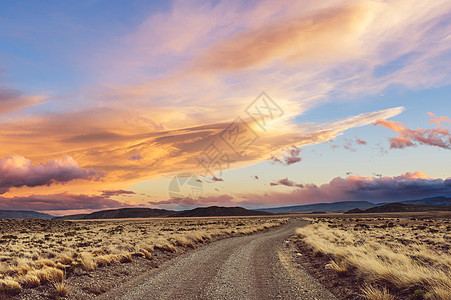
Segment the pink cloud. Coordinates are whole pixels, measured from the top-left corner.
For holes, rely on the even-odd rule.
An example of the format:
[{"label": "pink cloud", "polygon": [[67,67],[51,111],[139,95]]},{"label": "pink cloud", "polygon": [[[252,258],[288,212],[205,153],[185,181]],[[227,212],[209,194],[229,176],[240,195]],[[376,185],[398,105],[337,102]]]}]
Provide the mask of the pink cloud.
[{"label": "pink cloud", "polygon": [[356,144],[361,145],[367,145],[367,142],[358,138],[356,138]]},{"label": "pink cloud", "polygon": [[24,96],[21,92],[1,87],[0,88],[0,113],[6,113],[24,108],[30,106],[38,104],[42,99],[42,97],[36,96]]},{"label": "pink cloud", "polygon": [[65,183],[76,179],[97,180],[103,175],[91,170],[82,169],[77,162],[71,157],[67,157],[60,159],[50,160],[46,163],[40,163],[33,165],[31,160],[19,155],[15,155],[0,159],[0,193],[5,193],[12,187],[19,187],[26,186],[31,187],[49,185],[57,183]]},{"label": "pink cloud", "polygon": [[438,178],[434,179],[421,172],[407,172],[397,176],[386,176],[364,177],[357,175],[351,175],[344,178],[340,177],[336,177],[328,183],[318,186],[314,184],[305,184],[302,189],[297,189],[289,193],[274,192],[261,195],[261,194],[244,195],[241,204],[251,206],[272,206],[302,204],[326,202],[362,200],[375,202],[396,201],[416,199],[441,195],[451,195],[451,177],[445,180]]},{"label": "pink cloud", "polygon": [[389,138],[391,148],[403,148],[416,145],[414,142],[416,142],[420,144],[434,146],[446,149],[451,149],[451,134],[448,129],[438,127],[434,129],[425,129],[419,128],[415,130],[407,128],[403,123],[392,121],[382,120],[378,120],[374,125],[379,125],[386,128],[390,129],[398,133],[399,137]]}]

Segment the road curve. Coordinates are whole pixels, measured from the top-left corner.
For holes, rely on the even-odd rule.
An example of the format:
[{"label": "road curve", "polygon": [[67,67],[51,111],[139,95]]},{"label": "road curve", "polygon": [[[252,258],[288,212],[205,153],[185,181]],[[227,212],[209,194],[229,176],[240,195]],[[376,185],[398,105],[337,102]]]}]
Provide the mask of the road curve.
[{"label": "road curve", "polygon": [[304,271],[297,268],[289,267],[287,263],[282,263],[281,259],[285,246],[285,240],[292,235],[297,227],[304,226],[306,222],[297,220],[293,220],[285,225],[265,232],[252,235],[230,238],[215,242],[182,255],[164,264],[160,268],[152,270],[136,279],[104,294],[101,298],[106,299],[220,299],[226,300],[241,299],[307,299],[336,299],[315,280]]}]

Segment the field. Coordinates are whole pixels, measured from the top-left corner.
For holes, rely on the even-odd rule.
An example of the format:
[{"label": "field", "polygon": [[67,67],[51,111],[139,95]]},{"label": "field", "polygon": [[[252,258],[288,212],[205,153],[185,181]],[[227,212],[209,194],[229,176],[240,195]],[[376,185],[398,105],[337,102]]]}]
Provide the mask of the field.
[{"label": "field", "polygon": [[343,215],[339,217],[308,218],[313,224],[297,229],[297,236],[293,239],[306,256],[303,261],[309,260],[311,265],[323,274],[318,275],[333,288],[337,290],[348,284],[359,290],[355,294],[367,299],[451,299],[451,257],[450,253],[451,245],[451,221],[446,218],[417,218],[413,217],[403,218],[383,217],[379,218],[371,217],[350,218]]},{"label": "field", "polygon": [[[161,219],[98,221],[79,221],[75,222],[51,220],[0,220],[0,290],[2,294],[13,295],[19,294],[26,289],[44,286],[55,296],[66,296],[73,288],[67,279],[91,272],[99,268],[131,262],[136,259],[153,261],[157,253],[165,253],[172,254],[192,248],[215,239],[232,235],[245,235],[283,224],[287,219],[279,218],[255,218],[213,218],[191,219]],[[156,263],[147,265],[152,267]]]}]

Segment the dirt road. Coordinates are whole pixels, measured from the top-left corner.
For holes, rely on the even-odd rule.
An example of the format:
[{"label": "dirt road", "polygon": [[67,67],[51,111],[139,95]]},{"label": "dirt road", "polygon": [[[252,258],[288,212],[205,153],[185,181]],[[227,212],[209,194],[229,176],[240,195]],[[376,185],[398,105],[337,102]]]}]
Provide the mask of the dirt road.
[{"label": "dirt road", "polygon": [[288,250],[285,241],[294,231],[297,227],[304,226],[306,222],[293,220],[286,225],[266,232],[253,235],[231,238],[222,240],[182,255],[126,284],[103,295],[102,299],[230,299],[335,299],[332,295],[304,271],[291,265]]}]

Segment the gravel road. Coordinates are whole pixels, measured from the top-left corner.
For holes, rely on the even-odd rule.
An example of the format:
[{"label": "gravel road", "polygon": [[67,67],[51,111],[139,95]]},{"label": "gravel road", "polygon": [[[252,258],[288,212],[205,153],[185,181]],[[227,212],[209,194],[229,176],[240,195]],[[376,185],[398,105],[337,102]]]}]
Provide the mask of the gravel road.
[{"label": "gravel road", "polygon": [[285,240],[292,235],[297,227],[304,226],[306,222],[292,219],[288,224],[265,232],[252,235],[225,239],[213,243],[182,255],[160,266],[119,287],[104,294],[101,298],[106,299],[220,299],[226,300],[241,299],[336,299],[328,291],[302,269],[291,264],[289,248]]}]

